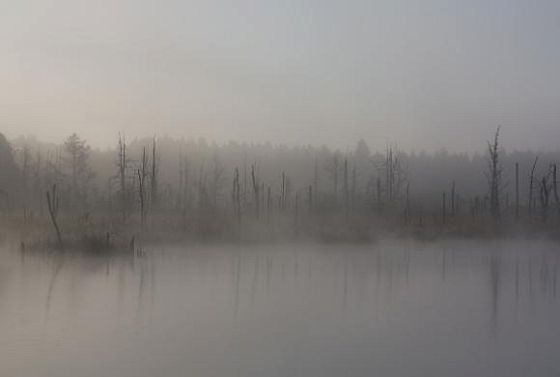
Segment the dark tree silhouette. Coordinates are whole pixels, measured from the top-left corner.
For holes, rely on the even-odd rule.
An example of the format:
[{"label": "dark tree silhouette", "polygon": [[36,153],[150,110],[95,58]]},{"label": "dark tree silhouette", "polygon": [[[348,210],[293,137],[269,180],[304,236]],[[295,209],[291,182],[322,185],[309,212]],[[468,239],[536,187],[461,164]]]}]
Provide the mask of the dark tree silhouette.
[{"label": "dark tree silhouette", "polygon": [[55,230],[59,247],[62,251],[63,247],[63,243],[61,234],[60,229],[58,224],[59,206],[60,202],[56,184],[54,184],[51,191],[46,191],[46,197],[51,221]]},{"label": "dark tree silhouette", "polygon": [[496,222],[500,220],[501,213],[500,212],[500,194],[502,182],[502,170],[499,159],[499,137],[500,127],[498,127],[495,134],[494,139],[492,143],[488,142],[489,161],[489,165],[487,173],[487,177],[489,184],[490,210],[492,216]]}]

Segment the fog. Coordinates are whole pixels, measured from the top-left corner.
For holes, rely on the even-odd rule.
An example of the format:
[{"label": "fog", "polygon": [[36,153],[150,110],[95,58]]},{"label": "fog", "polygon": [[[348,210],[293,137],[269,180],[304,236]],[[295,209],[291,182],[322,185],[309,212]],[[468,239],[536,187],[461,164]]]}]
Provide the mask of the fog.
[{"label": "fog", "polygon": [[560,376],[559,348],[560,196],[558,169],[560,162],[559,1],[486,0],[208,1],[180,0],[0,0],[0,375],[14,377],[127,376],[260,376],[493,376]]},{"label": "fog", "polygon": [[0,374],[8,376],[82,376],[117,375],[125,377],[182,376],[186,373],[201,376],[413,376],[456,376],[491,375],[497,376],[556,375],[559,369],[557,351],[560,344],[558,321],[560,310],[557,283],[560,263],[556,244],[541,241],[521,242],[455,241],[429,244],[397,241],[365,246],[298,244],[250,247],[242,246],[199,246],[180,248],[166,245],[140,257],[125,254],[114,258],[91,255],[13,254],[0,251],[1,288],[0,293]]},{"label": "fog", "polygon": [[110,249],[136,242],[149,243],[162,239],[180,241],[206,240],[219,241],[271,241],[301,239],[328,241],[360,242],[395,236],[407,238],[474,237],[505,237],[523,234],[557,238],[560,219],[560,197],[557,174],[558,152],[508,150],[501,143],[502,129],[498,128],[485,143],[487,151],[481,154],[459,154],[444,150],[434,153],[405,152],[395,144],[387,144],[384,150],[372,150],[364,140],[359,140],[353,149],[341,150],[326,147],[236,143],[219,144],[202,139],[151,138],[131,140],[119,133],[113,148],[93,150],[86,140],[74,133],[58,144],[46,143],[34,137],[20,137],[10,141],[2,137],[0,148],[2,155],[1,209],[7,238],[14,236],[24,246],[57,245],[60,250],[66,242],[76,248]]},{"label": "fog", "polygon": [[140,137],[201,137],[221,143],[242,142],[328,145],[333,148],[350,148],[362,137],[376,150],[396,141],[405,151],[436,151],[442,148],[459,152],[481,152],[480,143],[498,124],[508,128],[503,143],[513,149],[557,150],[560,137],[559,119],[560,79],[556,72],[560,58],[556,43],[559,27],[556,16],[560,11],[559,2],[493,1],[332,1],[281,2],[271,1],[111,1],[4,1],[0,18],[0,41],[4,49],[0,61],[0,130],[10,138],[32,134],[49,142],[58,142],[75,131],[97,148],[113,147],[117,132]]}]

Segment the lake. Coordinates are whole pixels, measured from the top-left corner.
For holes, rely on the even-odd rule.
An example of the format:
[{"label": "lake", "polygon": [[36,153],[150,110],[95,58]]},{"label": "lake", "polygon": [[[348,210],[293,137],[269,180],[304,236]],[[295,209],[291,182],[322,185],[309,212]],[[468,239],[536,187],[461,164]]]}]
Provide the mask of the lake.
[{"label": "lake", "polygon": [[29,254],[4,248],[0,255],[0,376],[20,377],[121,376],[131,377],[180,376],[429,376],[560,376],[560,300],[557,283],[560,266],[560,247],[551,241],[443,241],[423,244],[410,241],[387,241],[369,245],[279,244],[263,246],[225,246],[215,245],[148,247],[141,256],[126,255],[112,256]]}]

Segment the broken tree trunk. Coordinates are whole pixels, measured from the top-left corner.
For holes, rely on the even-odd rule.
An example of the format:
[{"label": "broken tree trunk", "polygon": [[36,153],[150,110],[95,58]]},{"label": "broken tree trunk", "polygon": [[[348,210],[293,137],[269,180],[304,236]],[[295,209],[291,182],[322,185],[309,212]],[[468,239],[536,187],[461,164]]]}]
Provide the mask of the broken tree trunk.
[{"label": "broken tree trunk", "polygon": [[532,166],[530,177],[529,194],[529,198],[528,202],[529,206],[529,215],[531,218],[533,211],[534,203],[533,199],[534,183],[535,175],[535,171],[538,160],[539,157],[537,156],[534,161],[534,162]]},{"label": "broken tree trunk", "polygon": [[549,197],[549,189],[547,179],[545,175],[542,179],[540,189],[540,198],[541,210],[542,220],[546,223],[548,215]]},{"label": "broken tree trunk", "polygon": [[59,226],[57,221],[58,217],[59,209],[59,196],[57,190],[56,184],[53,184],[51,192],[47,191],[46,194],[48,208],[52,224],[55,229],[56,234],[58,243],[60,249],[63,250],[63,243]]},{"label": "broken tree trunk", "polygon": [[138,179],[138,183],[139,187],[138,187],[140,202],[141,227],[143,231],[145,227],[146,214],[145,209],[145,183],[147,175],[147,165],[148,163],[146,153],[146,149],[144,146],[143,150],[141,164],[141,169],[137,170]]},{"label": "broken tree trunk", "polygon": [[260,187],[257,176],[256,175],[256,169],[255,164],[251,165],[251,176],[253,188],[254,195],[255,209],[256,218],[259,219],[260,215],[260,200],[259,191]]},{"label": "broken tree trunk", "polygon": [[557,181],[557,165],[553,163],[552,170],[552,188],[555,201],[555,203],[558,214],[560,214],[560,200],[558,192]]},{"label": "broken tree trunk", "polygon": [[446,211],[447,213],[446,206],[446,195],[445,190],[442,194],[442,224],[445,225],[446,223]]},{"label": "broken tree trunk", "polygon": [[515,167],[515,202],[516,200],[515,207],[515,216],[517,220],[519,217],[519,163],[516,162]]}]

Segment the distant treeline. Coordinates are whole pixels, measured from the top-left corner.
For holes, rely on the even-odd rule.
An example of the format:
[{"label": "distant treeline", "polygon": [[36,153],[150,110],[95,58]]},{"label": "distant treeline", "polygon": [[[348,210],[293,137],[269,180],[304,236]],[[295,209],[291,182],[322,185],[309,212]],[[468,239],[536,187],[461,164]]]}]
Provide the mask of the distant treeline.
[{"label": "distant treeline", "polygon": [[495,225],[520,221],[539,227],[557,223],[560,215],[556,170],[560,152],[507,151],[499,144],[499,130],[487,141],[481,139],[481,152],[473,155],[452,153],[444,150],[434,153],[413,153],[400,150],[397,144],[389,144],[383,151],[371,151],[365,140],[358,141],[355,147],[347,150],[333,150],[326,147],[228,143],[219,145],[201,139],[197,141],[165,137],[133,140],[119,134],[115,139],[115,149],[93,149],[75,133],[58,145],[43,143],[33,138],[18,138],[9,143],[0,133],[0,208],[5,215],[23,216],[26,223],[38,218],[54,220],[54,205],[63,219],[78,219],[95,224],[97,231],[114,231],[118,222],[129,228],[151,229],[166,224],[190,232],[202,224],[224,223],[222,228],[211,226],[208,234],[225,232],[223,228],[239,227],[244,223],[271,223],[280,218],[298,229],[312,224],[329,229],[328,220],[339,224],[358,224],[367,229],[375,220],[418,227],[436,224],[446,224],[488,221]]}]

